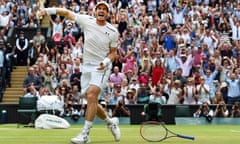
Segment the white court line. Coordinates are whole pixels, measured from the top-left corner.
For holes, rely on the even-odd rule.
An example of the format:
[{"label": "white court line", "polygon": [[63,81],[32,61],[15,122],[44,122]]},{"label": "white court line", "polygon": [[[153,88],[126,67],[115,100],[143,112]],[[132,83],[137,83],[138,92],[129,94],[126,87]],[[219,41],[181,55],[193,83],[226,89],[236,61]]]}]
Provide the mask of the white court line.
[{"label": "white court line", "polygon": [[230,130],[230,132],[240,133],[240,130]]}]

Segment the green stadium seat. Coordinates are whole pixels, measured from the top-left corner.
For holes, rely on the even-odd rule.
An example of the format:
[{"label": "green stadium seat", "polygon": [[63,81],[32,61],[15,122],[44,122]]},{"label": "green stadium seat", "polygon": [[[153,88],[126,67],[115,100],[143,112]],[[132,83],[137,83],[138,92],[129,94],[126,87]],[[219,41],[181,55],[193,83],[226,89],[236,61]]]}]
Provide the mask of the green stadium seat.
[{"label": "green stadium seat", "polygon": [[[36,109],[37,103],[37,97],[19,97],[19,106],[17,110],[18,117],[17,118],[17,125],[19,128],[20,124],[25,124],[26,127],[27,126],[33,126],[35,120],[37,116],[37,107]],[[31,125],[26,125],[27,124],[33,124]]]}]

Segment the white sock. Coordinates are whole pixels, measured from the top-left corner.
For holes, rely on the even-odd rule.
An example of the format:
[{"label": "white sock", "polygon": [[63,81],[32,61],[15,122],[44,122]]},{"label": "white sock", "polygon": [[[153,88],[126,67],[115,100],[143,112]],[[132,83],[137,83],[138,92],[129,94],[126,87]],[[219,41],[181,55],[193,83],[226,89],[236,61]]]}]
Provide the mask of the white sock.
[{"label": "white sock", "polygon": [[104,120],[107,124],[111,124],[112,122],[110,118],[110,117],[107,116],[105,120]]},{"label": "white sock", "polygon": [[83,128],[83,132],[86,132],[88,135],[90,132],[91,127],[92,128],[93,123],[94,122],[85,120],[85,123]]}]

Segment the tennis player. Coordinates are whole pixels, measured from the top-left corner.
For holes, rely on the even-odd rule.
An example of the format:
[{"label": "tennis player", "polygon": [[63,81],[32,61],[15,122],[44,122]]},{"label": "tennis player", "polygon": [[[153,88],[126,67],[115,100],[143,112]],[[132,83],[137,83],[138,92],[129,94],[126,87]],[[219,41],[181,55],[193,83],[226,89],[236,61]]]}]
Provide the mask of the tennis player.
[{"label": "tennis player", "polygon": [[95,17],[87,15],[77,14],[69,10],[61,8],[46,8],[41,11],[41,15],[55,15],[55,14],[66,17],[67,19],[72,20],[78,23],[82,27],[84,31],[84,35],[85,39],[84,44],[83,63],[81,85],[83,90],[81,91],[86,94],[87,102],[87,108],[85,118],[85,123],[83,128],[81,132],[75,137],[71,139],[71,142],[75,144],[82,144],[90,142],[89,134],[92,126],[95,115],[104,120],[108,126],[112,133],[116,141],[120,141],[120,130],[118,126],[119,122],[118,118],[109,118],[106,114],[104,110],[98,103],[98,97],[110,74],[111,67],[112,65],[111,61],[113,61],[116,55],[119,34],[116,28],[115,28],[110,24],[106,21],[109,13],[109,5],[105,1],[101,1],[96,4],[95,11]]}]

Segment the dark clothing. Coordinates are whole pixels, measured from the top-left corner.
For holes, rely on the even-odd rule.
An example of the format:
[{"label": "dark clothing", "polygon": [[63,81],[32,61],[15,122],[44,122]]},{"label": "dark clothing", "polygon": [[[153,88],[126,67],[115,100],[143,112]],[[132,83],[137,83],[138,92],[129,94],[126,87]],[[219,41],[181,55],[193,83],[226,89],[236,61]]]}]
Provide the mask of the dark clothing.
[{"label": "dark clothing", "polygon": [[24,66],[28,65],[27,64],[28,46],[28,39],[24,37],[19,37],[18,39],[17,37],[16,43],[17,49],[16,47],[17,59],[17,65]]},{"label": "dark clothing", "polygon": [[25,79],[23,83],[23,87],[27,87],[31,84],[33,84],[38,91],[42,85],[42,83],[41,78],[36,75],[30,76],[29,74]]},{"label": "dark clothing", "polygon": [[[82,73],[80,72],[78,73],[73,73],[70,77],[70,82],[72,86],[75,85],[77,85],[80,93],[81,90],[81,85],[80,81],[77,81],[82,79],[81,78]],[[77,78],[78,80],[74,80],[74,78]]]}]

